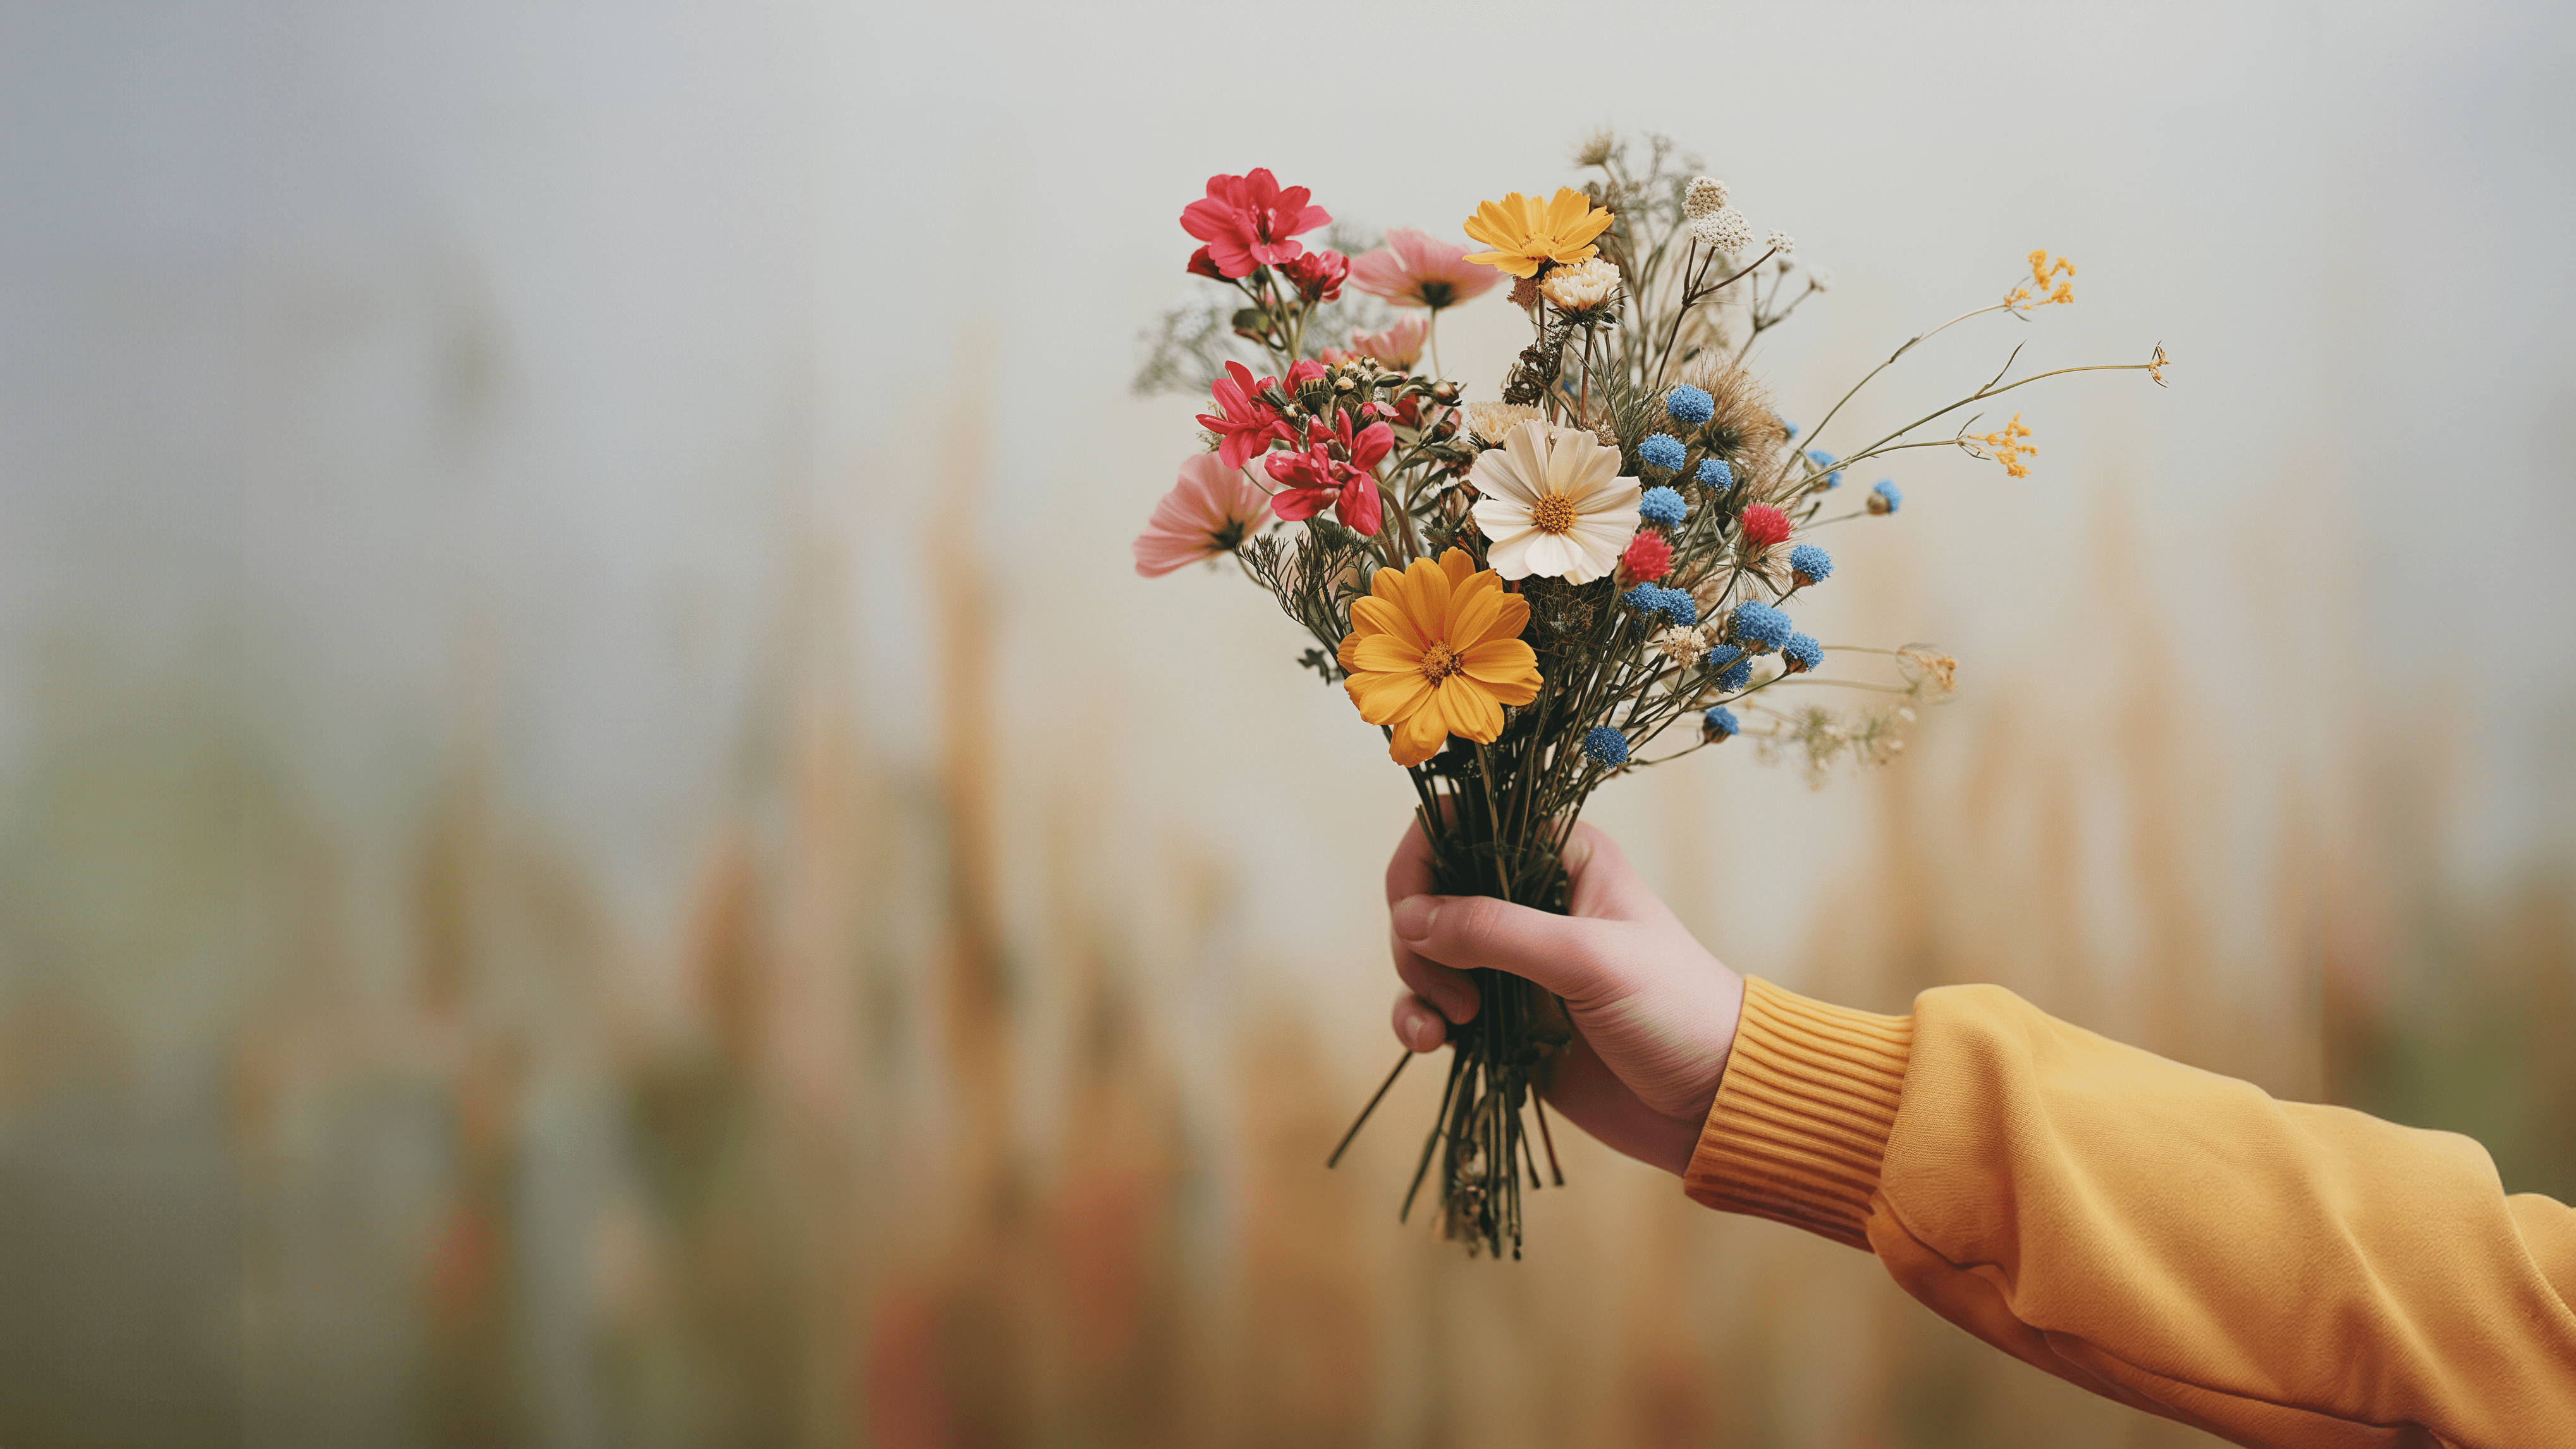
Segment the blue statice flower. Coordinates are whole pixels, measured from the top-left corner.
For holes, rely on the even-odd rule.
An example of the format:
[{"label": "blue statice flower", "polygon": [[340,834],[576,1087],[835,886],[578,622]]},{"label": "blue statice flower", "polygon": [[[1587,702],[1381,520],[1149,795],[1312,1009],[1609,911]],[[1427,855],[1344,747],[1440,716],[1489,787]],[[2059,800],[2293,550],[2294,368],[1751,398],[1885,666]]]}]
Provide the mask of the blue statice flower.
[{"label": "blue statice flower", "polygon": [[1659,485],[1645,491],[1640,498],[1639,511],[1641,520],[1668,529],[1678,528],[1686,516],[1687,506],[1681,495],[1671,487]]},{"label": "blue statice flower", "polygon": [[1866,504],[1867,511],[1873,514],[1883,515],[1897,512],[1903,498],[1901,492],[1890,480],[1882,480],[1874,485]]},{"label": "blue statice flower", "polygon": [[1717,682],[1720,688],[1729,691],[1741,691],[1750,684],[1751,663],[1748,658],[1739,657],[1736,661],[1717,675]]},{"label": "blue statice flower", "polygon": [[1798,426],[1788,422],[1775,412],[1774,417],[1782,428],[1786,438],[1794,440],[1800,430]]},{"label": "blue statice flower", "polygon": [[1789,565],[1796,583],[1802,586],[1812,585],[1830,576],[1833,568],[1832,560],[1826,551],[1812,544],[1802,543],[1793,547],[1789,555]]},{"label": "blue statice flower", "polygon": [[1672,626],[1687,628],[1695,624],[1697,619],[1695,602],[1687,591],[1650,584],[1639,584],[1622,596],[1623,602],[1645,614],[1661,613]]},{"label": "blue statice flower", "polygon": [[1627,762],[1629,755],[1628,742],[1623,732],[1611,726],[1594,726],[1584,737],[1582,748],[1586,755],[1603,768],[1614,768]]},{"label": "blue statice flower", "polygon": [[1646,438],[1638,444],[1638,456],[1647,464],[1670,471],[1678,471],[1686,461],[1687,450],[1680,440],[1668,434],[1657,433]]},{"label": "blue statice flower", "polygon": [[1824,656],[1823,648],[1815,639],[1802,633],[1793,635],[1780,647],[1789,673],[1810,672],[1820,667]]},{"label": "blue statice flower", "polygon": [[1730,617],[1731,635],[1755,654],[1782,647],[1794,635],[1794,627],[1786,615],[1766,604],[1750,600],[1737,604]]},{"label": "blue statice flower", "polygon": [[1723,490],[1732,486],[1734,480],[1729,466],[1723,459],[1711,457],[1702,461],[1695,473],[1699,482],[1715,490]]},{"label": "blue statice flower", "polygon": [[1824,474],[1824,486],[1829,489],[1840,486],[1841,473],[1833,456],[1822,450],[1810,450],[1807,455],[1810,462]]},{"label": "blue statice flower", "polygon": [[1704,716],[1703,731],[1706,738],[1721,741],[1740,733],[1740,723],[1734,712],[1723,706],[1708,709]]},{"label": "blue statice flower", "polygon": [[1713,399],[1708,392],[1695,386],[1684,384],[1675,387],[1667,395],[1665,401],[1666,410],[1676,420],[1692,428],[1705,423],[1713,416],[1714,408]]}]

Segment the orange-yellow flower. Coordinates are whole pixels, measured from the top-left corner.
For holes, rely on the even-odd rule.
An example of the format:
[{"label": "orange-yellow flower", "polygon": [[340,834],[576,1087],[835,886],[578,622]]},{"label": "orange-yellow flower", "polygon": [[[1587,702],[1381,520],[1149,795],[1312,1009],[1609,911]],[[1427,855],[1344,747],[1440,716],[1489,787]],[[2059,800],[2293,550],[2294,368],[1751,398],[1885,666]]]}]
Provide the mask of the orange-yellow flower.
[{"label": "orange-yellow flower", "polygon": [[1517,278],[1533,277],[1544,263],[1575,263],[1595,256],[1594,239],[1612,223],[1609,211],[1591,205],[1586,194],[1563,186],[1547,201],[1516,192],[1508,193],[1501,202],[1483,201],[1462,227],[1468,236],[1493,249],[1465,257],[1466,262],[1490,265]]},{"label": "orange-yellow flower", "polygon": [[1372,581],[1372,596],[1352,605],[1352,628],[1339,649],[1339,664],[1347,672],[1346,689],[1365,722],[1393,728],[1389,755],[1407,768],[1431,758],[1452,734],[1477,742],[1493,742],[1503,729],[1502,705],[1525,705],[1535,698],[1541,681],[1533,649],[1519,638],[1530,613],[1524,598],[1506,592],[1494,571],[1475,571],[1468,553],[1453,547],[1437,561],[1415,560],[1405,571],[1381,568]]}]

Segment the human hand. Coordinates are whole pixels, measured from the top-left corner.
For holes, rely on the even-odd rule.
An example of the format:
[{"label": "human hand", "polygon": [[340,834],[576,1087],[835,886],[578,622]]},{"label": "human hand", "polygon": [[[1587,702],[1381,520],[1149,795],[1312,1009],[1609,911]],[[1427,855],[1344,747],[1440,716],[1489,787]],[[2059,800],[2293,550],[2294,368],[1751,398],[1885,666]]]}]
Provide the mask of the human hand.
[{"label": "human hand", "polygon": [[1572,833],[1563,856],[1571,881],[1571,914],[1564,916],[1481,896],[1433,896],[1431,853],[1417,820],[1399,845],[1385,875],[1396,970],[1409,989],[1395,1004],[1392,1024],[1401,1043],[1418,1053],[1436,1050],[1446,1041],[1448,1024],[1470,1021],[1481,1005],[1470,969],[1488,966],[1525,977],[1562,998],[1577,1034],[1544,1075],[1542,1093],[1562,1114],[1614,1149],[1680,1176],[1688,1166],[1720,1081],[1743,1003],[1743,980],[1702,948],[1635,873],[1611,837],[1585,824]]}]

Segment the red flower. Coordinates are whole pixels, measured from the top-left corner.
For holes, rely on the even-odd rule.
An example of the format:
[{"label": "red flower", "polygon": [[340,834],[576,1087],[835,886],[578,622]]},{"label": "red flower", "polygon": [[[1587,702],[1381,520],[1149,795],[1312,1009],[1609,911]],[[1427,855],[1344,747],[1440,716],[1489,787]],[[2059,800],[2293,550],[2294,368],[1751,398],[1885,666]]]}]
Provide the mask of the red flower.
[{"label": "red flower", "polygon": [[1638,582],[1658,582],[1670,572],[1672,549],[1661,535],[1651,532],[1640,532],[1622,554],[1620,563],[1627,576]]},{"label": "red flower", "polygon": [[1792,531],[1792,525],[1783,512],[1769,505],[1755,504],[1745,510],[1740,524],[1739,537],[1743,542],[1756,547],[1770,547],[1787,541]]},{"label": "red flower", "polygon": [[1215,265],[1210,247],[1202,246],[1191,255],[1186,268],[1189,273],[1215,279],[1224,279],[1224,275]]},{"label": "red flower", "polygon": [[1187,233],[1207,243],[1212,261],[1224,278],[1249,276],[1258,266],[1286,264],[1298,258],[1306,249],[1292,237],[1328,223],[1332,219],[1324,209],[1308,205],[1310,191],[1303,187],[1280,188],[1269,169],[1257,168],[1242,176],[1217,175],[1208,180],[1206,197],[1187,206],[1179,219]]},{"label": "red flower", "polygon": [[1331,249],[1317,249],[1284,264],[1279,270],[1308,302],[1330,302],[1336,300],[1347,276],[1350,264],[1349,258]]},{"label": "red flower", "polygon": [[1286,485],[1271,501],[1279,518],[1292,521],[1310,518],[1329,504],[1342,524],[1363,535],[1374,536],[1382,523],[1382,504],[1372,471],[1392,448],[1392,430],[1382,421],[1354,431],[1350,413],[1339,411],[1334,433],[1314,440],[1306,450],[1285,452],[1267,458],[1266,466],[1274,480]]},{"label": "red flower", "polygon": [[1277,385],[1276,379],[1256,378],[1241,362],[1227,361],[1226,375],[1215,380],[1210,388],[1220,413],[1198,415],[1196,420],[1220,436],[1219,458],[1225,468],[1238,468],[1268,449],[1272,441],[1290,437],[1277,412],[1260,400],[1262,393]]}]

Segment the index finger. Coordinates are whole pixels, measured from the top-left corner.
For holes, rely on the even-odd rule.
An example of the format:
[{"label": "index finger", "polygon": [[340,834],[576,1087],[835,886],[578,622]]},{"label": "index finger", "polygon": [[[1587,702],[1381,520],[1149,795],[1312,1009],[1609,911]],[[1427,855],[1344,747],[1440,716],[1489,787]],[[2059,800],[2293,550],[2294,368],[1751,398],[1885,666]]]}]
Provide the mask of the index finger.
[{"label": "index finger", "polygon": [[1431,848],[1422,828],[1420,819],[1417,815],[1409,824],[1387,867],[1385,875],[1385,900],[1388,905],[1412,895],[1433,893],[1434,886]]}]

